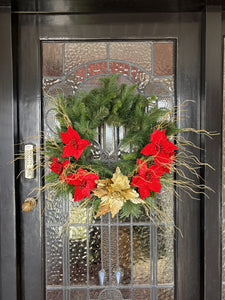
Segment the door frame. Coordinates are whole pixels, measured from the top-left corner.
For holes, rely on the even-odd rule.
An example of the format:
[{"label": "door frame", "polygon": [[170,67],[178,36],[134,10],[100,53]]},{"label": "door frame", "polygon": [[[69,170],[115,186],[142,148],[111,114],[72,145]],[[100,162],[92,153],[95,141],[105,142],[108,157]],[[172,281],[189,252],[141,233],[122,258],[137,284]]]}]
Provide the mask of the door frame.
[{"label": "door frame", "polygon": [[[221,132],[222,114],[222,12],[221,6],[211,6],[206,8],[206,12],[189,14],[175,13],[132,14],[132,20],[144,24],[148,21],[155,22],[155,27],[151,28],[155,38],[171,38],[178,37],[178,52],[177,93],[180,99],[192,98],[201,100],[201,107],[199,103],[198,112],[201,118],[191,126]],[[14,148],[13,144],[24,136],[28,136],[30,132],[21,133],[17,117],[17,112],[22,109],[21,102],[25,100],[25,106],[28,114],[38,110],[37,118],[40,118],[41,109],[40,105],[41,99],[40,38],[44,39],[48,37],[51,30],[51,38],[57,40],[63,36],[73,34],[70,27],[58,26],[55,32],[53,25],[59,23],[60,15],[19,14],[12,16],[10,7],[0,9],[0,39],[4,45],[0,59],[1,65],[5,67],[0,69],[1,86],[0,84],[1,106],[0,114],[1,126],[5,131],[1,133],[2,141],[0,157],[2,162],[13,160]],[[202,159],[212,164],[217,169],[216,173],[206,169],[201,171],[208,185],[214,187],[215,193],[209,195],[209,200],[202,197],[199,202],[187,201],[177,203],[179,214],[177,218],[177,224],[185,236],[190,235],[186,240],[177,235],[177,258],[178,266],[175,271],[177,283],[175,292],[177,299],[196,299],[219,300],[221,295],[221,168],[221,151],[222,139],[221,135],[215,137],[213,141],[203,139],[197,142],[207,150],[201,153]],[[43,269],[34,274],[30,264],[34,260],[36,267],[43,266],[43,260],[40,254],[43,250],[41,241],[42,233],[40,220],[41,204],[37,207],[32,216],[24,218],[21,212],[21,203],[25,200],[17,196],[26,191],[21,191],[15,179],[14,165],[2,164],[2,171],[0,175],[0,181],[2,189],[1,213],[1,290],[0,294],[2,299],[28,299],[33,296],[37,299],[42,299],[43,283]],[[32,63],[28,61],[27,53],[24,47],[28,45],[21,42],[21,34],[29,40],[34,47],[32,53],[33,59]],[[33,245],[29,240],[23,243],[29,234],[31,223],[37,239],[37,244]],[[86,20],[95,24],[99,20],[97,14],[89,15],[82,15],[82,21]],[[199,47],[199,57],[192,57],[195,61],[195,68],[190,63],[191,51]],[[18,78],[25,78],[25,84],[30,86],[24,94],[23,87],[19,83]],[[111,15],[115,23],[129,15]],[[25,66],[19,66],[21,57],[27,62]],[[195,44],[197,36],[202,40],[201,46]],[[194,33],[191,37],[193,43],[186,39],[189,33]],[[109,15],[100,15],[101,20],[108,19]],[[149,33],[142,31],[145,37],[153,38]],[[198,27],[198,35],[194,36],[195,25]],[[197,23],[190,23],[190,18],[196,18]],[[164,20],[170,20],[174,25],[168,25]],[[40,174],[38,174],[36,183],[40,184]],[[190,86],[190,78],[197,84]],[[13,19],[13,37],[10,26]],[[81,18],[79,15],[70,15],[74,18]],[[195,274],[191,266],[197,266]],[[21,221],[24,231],[20,232]],[[82,35],[80,39],[85,38],[85,31]],[[25,70],[32,70],[28,75]],[[52,26],[48,26],[50,18]],[[193,91],[190,95],[188,87]],[[22,26],[23,30],[16,30]]]}]

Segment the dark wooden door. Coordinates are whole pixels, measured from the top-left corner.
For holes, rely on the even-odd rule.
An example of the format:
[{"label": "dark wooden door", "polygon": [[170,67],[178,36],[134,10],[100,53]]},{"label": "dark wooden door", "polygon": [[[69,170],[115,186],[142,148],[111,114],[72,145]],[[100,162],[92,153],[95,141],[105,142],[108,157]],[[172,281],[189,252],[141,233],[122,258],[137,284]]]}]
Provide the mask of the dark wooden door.
[{"label": "dark wooden door", "polygon": [[[164,43],[169,42],[173,44],[173,60],[174,64],[173,75],[175,85],[174,94],[175,103],[180,104],[187,99],[195,100],[195,104],[191,104],[187,109],[186,114],[188,118],[178,120],[179,126],[201,128],[201,41],[201,13],[173,14],[137,14],[90,14],[76,15],[72,14],[58,15],[37,15],[21,14],[17,15],[18,27],[17,41],[18,69],[18,126],[19,142],[26,142],[27,137],[34,137],[32,143],[38,146],[42,142],[38,134],[44,127],[44,103],[42,89],[43,62],[42,57],[44,47],[50,43],[61,44],[65,46],[67,42],[74,43],[85,43],[140,42]],[[48,247],[46,240],[46,217],[43,213],[44,203],[44,196],[41,195],[34,210],[29,213],[20,212],[20,226],[21,290],[22,299],[76,299],[92,299],[89,290],[98,284],[87,285],[88,293],[79,294],[79,288],[74,287],[66,276],[69,265],[69,257],[64,253],[69,244],[62,246],[63,267],[62,274],[62,284],[46,290],[48,275],[46,271],[49,262],[45,260]],[[174,210],[174,216],[177,226],[182,230],[183,238],[177,233],[174,240],[174,284],[170,287],[175,290],[168,299],[180,299],[184,300],[201,299],[201,239],[200,235],[201,229],[200,214],[201,202],[191,199],[181,192],[183,202],[175,201]],[[28,195],[30,190],[43,184],[41,172],[37,171],[34,179],[27,180],[22,176],[18,185],[17,196],[21,205]],[[166,290],[170,286],[153,282],[144,287],[148,294],[145,299],[167,299],[167,294],[160,294],[160,290]],[[137,299],[134,288],[143,290],[143,296],[146,291],[138,283],[136,287],[132,283],[126,288],[132,290],[127,299]],[[198,136],[187,136],[199,147],[201,142]],[[196,150],[196,155],[200,158],[200,150]],[[54,260],[55,266],[59,263]]]}]

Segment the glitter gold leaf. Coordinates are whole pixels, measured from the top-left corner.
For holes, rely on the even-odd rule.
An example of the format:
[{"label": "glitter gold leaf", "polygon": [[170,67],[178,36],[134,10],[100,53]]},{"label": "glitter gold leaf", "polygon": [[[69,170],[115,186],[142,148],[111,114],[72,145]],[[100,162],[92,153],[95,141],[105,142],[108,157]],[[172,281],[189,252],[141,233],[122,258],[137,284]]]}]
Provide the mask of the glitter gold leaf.
[{"label": "glitter gold leaf", "polygon": [[139,198],[139,194],[135,190],[131,189],[128,177],[122,174],[119,167],[117,166],[116,171],[113,175],[112,179],[98,180],[97,184],[97,188],[93,190],[93,193],[100,198],[101,198],[101,202],[97,213],[97,217],[108,212],[111,212],[113,218],[117,214],[122,207],[125,201],[129,200],[135,204],[141,203],[143,201]]},{"label": "glitter gold leaf", "polygon": [[105,201],[105,202],[102,201],[99,206],[98,211],[96,215],[97,218],[98,216],[106,214],[108,212],[110,212],[110,208],[109,201]]}]

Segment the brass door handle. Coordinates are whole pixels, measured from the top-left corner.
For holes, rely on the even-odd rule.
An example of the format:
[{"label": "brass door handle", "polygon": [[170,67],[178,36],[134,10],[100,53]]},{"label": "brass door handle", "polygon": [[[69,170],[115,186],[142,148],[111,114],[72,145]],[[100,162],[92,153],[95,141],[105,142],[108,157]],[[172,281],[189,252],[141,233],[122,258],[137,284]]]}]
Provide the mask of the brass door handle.
[{"label": "brass door handle", "polygon": [[25,212],[29,212],[35,208],[36,206],[36,200],[34,198],[30,197],[26,199],[22,205],[22,210]]}]

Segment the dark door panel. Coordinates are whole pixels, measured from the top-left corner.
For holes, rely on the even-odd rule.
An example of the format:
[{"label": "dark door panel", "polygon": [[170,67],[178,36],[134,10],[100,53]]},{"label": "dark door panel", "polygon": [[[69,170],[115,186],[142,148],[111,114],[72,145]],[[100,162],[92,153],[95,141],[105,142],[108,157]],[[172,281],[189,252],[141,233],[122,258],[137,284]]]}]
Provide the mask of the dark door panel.
[{"label": "dark door panel", "polygon": [[[200,128],[200,116],[201,104],[200,99],[201,57],[200,53],[201,47],[200,31],[201,27],[201,15],[197,13],[190,14],[127,14],[61,15],[18,15],[18,89],[19,111],[19,128],[20,142],[24,142],[28,136],[37,136],[42,128],[41,68],[41,42],[52,41],[56,42],[63,41],[74,41],[127,40],[172,39],[177,41],[176,56],[176,96],[178,105],[187,99],[197,100],[195,105],[189,107],[186,113],[189,118],[179,121],[180,127],[189,127]],[[177,226],[183,231],[183,239],[178,233],[175,242],[176,253],[175,268],[175,298],[185,300],[200,299],[200,201],[188,199],[186,195],[182,194],[183,202],[176,202],[176,218]],[[22,299],[44,299],[45,295],[44,230],[44,217],[42,213],[44,200],[40,198],[35,209],[31,212],[26,214],[21,212],[20,216],[21,224],[21,264],[22,268],[21,279],[22,284],[21,289]],[[20,180],[19,195],[22,204],[31,189],[41,185],[41,174],[37,172],[34,180],[27,180],[22,176]],[[190,135],[186,137],[191,139],[197,145],[201,145],[198,137]],[[36,145],[40,145],[40,138],[34,138],[32,142]],[[198,149],[195,154],[200,157]],[[65,292],[64,297],[69,297]],[[55,296],[58,291],[54,291]]]}]

